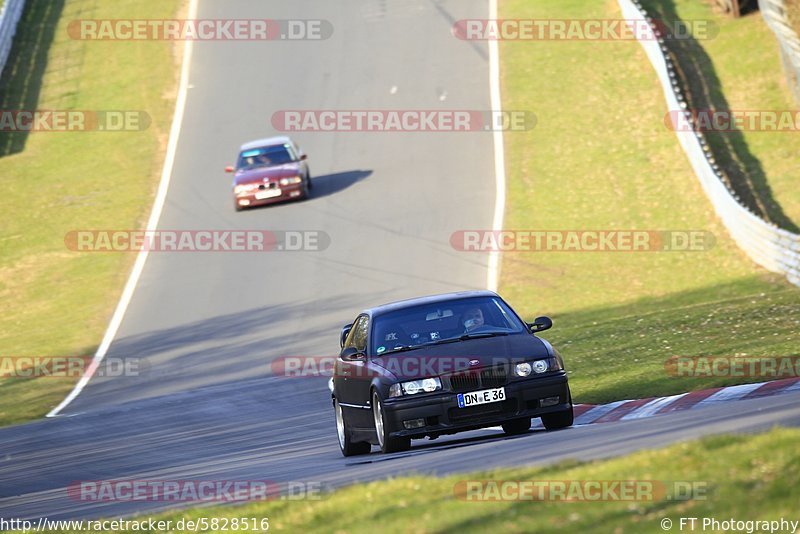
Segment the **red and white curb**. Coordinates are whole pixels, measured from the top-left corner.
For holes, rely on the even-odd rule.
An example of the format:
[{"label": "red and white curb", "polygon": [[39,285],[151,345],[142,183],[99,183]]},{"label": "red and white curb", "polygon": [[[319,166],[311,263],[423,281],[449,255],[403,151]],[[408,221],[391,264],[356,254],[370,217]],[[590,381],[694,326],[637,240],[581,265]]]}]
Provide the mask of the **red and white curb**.
[{"label": "red and white curb", "polygon": [[[800,391],[800,376],[786,379],[765,382],[715,388],[662,397],[618,401],[602,405],[578,404],[574,406],[574,425],[583,425],[644,418],[679,411],[688,410],[725,402],[770,396],[785,393]],[[533,424],[532,428],[542,428],[541,421],[537,419]]]}]

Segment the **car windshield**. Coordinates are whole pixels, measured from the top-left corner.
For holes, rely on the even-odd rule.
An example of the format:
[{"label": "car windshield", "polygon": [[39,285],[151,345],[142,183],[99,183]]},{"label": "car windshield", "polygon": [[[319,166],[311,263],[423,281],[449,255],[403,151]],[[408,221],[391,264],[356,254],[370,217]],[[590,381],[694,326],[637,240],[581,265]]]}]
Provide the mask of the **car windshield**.
[{"label": "car windshield", "polygon": [[288,144],[284,144],[253,149],[242,151],[239,156],[237,169],[248,170],[260,167],[267,167],[285,164],[295,161],[294,152]]},{"label": "car windshield", "polygon": [[475,338],[524,332],[525,326],[501,299],[494,297],[474,297],[412,307],[379,315],[375,318],[372,332],[371,353],[376,355],[397,351],[407,350],[418,346],[450,342]]}]

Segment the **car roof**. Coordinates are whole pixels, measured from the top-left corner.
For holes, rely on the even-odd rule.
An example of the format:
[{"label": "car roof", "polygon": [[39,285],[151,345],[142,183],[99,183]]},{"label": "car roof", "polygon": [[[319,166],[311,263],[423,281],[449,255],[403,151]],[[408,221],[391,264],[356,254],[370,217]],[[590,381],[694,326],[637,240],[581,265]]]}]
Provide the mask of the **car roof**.
[{"label": "car roof", "polygon": [[240,147],[240,151],[269,146],[282,145],[287,143],[291,143],[291,139],[287,136],[276,136],[252,141],[244,144]]},{"label": "car roof", "polygon": [[373,317],[387,312],[399,310],[420,305],[444,303],[466,298],[479,297],[500,297],[496,292],[485,290],[472,290],[470,291],[465,291],[434,295],[402,300],[388,303],[368,309],[363,312]]}]

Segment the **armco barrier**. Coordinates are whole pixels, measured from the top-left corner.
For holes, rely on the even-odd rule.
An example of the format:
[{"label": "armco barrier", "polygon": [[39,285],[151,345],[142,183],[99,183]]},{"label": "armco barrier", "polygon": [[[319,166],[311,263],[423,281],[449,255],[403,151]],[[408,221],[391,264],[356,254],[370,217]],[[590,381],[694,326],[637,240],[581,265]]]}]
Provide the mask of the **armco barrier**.
[{"label": "armco barrier", "polygon": [[759,0],[759,8],[767,25],[775,34],[780,46],[781,54],[789,83],[797,102],[800,103],[800,38],[791,23],[787,15],[787,8],[784,0]]},{"label": "armco barrier", "polygon": [[2,8],[0,11],[0,76],[1,76],[11,49],[15,32],[25,4],[25,0],[5,0]]},{"label": "armco barrier", "polygon": [[[753,261],[771,271],[784,274],[791,283],[800,286],[800,235],[791,233],[763,220],[740,203],[722,180],[722,176],[702,132],[696,131],[682,131],[676,127],[678,139],[713,207],[737,245],[744,250]],[[669,58],[663,39],[657,38],[654,33],[639,40],[656,71],[662,86],[669,110],[684,110],[688,122],[691,118],[682,91],[681,83]],[[635,0],[618,0],[625,20],[647,20],[654,27],[652,19],[646,15],[641,5]]]}]

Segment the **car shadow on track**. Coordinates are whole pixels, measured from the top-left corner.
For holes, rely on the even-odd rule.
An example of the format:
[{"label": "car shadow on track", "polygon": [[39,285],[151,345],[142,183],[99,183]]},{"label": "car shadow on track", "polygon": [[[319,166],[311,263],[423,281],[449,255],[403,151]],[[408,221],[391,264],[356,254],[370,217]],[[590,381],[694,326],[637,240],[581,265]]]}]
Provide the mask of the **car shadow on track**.
[{"label": "car shadow on track", "polygon": [[465,432],[463,437],[445,437],[443,441],[427,440],[418,442],[414,441],[410,450],[401,453],[383,454],[375,449],[368,455],[352,459],[346,462],[348,466],[352,465],[371,464],[399,459],[420,454],[438,452],[481,444],[492,443],[519,439],[523,439],[527,436],[542,435],[549,432],[542,428],[535,428],[521,434],[513,435],[506,434],[501,430],[486,429]]},{"label": "car shadow on track", "polygon": [[310,200],[336,194],[367,178],[372,174],[372,170],[357,170],[352,171],[316,176],[312,176],[312,185],[313,187]]},{"label": "car shadow on track", "polygon": [[[342,309],[352,309],[364,305],[359,297],[335,293],[328,297],[257,307],[133,335],[121,335],[110,345],[105,361],[108,365],[99,369],[86,388],[66,410],[65,414],[80,412],[198,389],[203,387],[274,375],[272,360],[288,355],[306,357],[313,363],[338,351],[338,335],[345,318],[340,315]],[[321,398],[329,402],[325,377],[309,381],[290,377],[284,380],[298,390],[315,391],[308,382],[317,383]],[[308,327],[319,335],[311,335],[297,328],[312,307],[317,318]],[[113,366],[133,369],[131,373],[113,373]],[[325,348],[320,351],[320,338]]]}]

